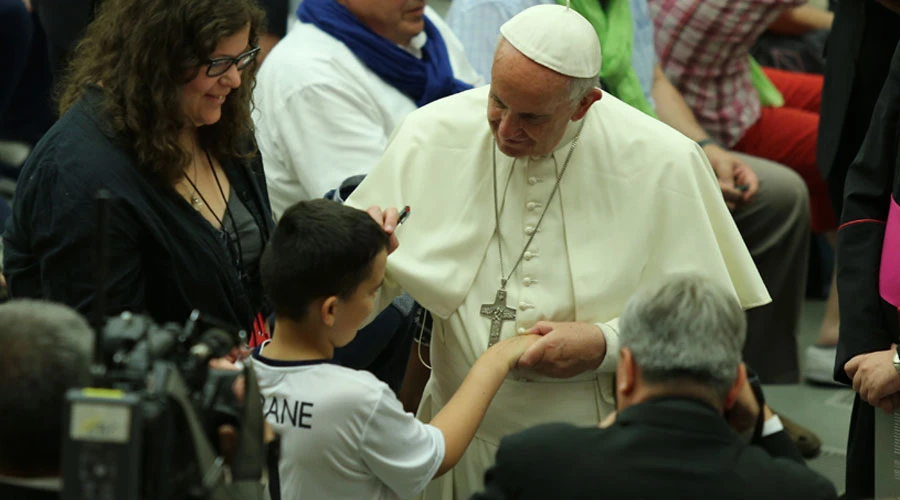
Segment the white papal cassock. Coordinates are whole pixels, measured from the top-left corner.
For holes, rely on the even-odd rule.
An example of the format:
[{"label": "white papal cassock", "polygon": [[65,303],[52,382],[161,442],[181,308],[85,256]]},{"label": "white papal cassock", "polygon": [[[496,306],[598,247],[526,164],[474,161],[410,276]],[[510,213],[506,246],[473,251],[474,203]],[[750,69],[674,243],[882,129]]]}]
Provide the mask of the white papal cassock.
[{"label": "white papal cassock", "polygon": [[[483,485],[483,472],[491,464],[501,437],[540,423],[559,421],[592,426],[614,409],[612,377],[618,358],[617,319],[627,299],[640,286],[679,272],[701,273],[732,290],[746,309],[771,301],[725,204],[709,163],[695,142],[605,93],[588,111],[580,138],[558,191],[532,243],[508,286],[508,304],[517,310],[516,320],[503,324],[502,339],[529,328],[540,320],[599,323],[608,340],[607,356],[598,371],[560,380],[519,372],[511,374],[500,389],[465,456],[453,471],[432,482],[423,497],[427,499],[466,499]],[[491,159],[493,140],[486,117],[489,88],[483,87],[438,101],[412,113],[395,133],[383,158],[347,202],[359,208],[410,205],[411,217],[397,232],[402,245],[389,257],[383,303],[402,287],[435,316],[431,353],[433,370],[419,410],[419,418],[428,422],[453,394],[478,356],[487,349],[490,321],[480,315],[480,305],[493,302],[501,280],[494,219]],[[497,175],[501,199],[508,179],[499,230],[504,252],[504,270],[508,272],[537,223],[581,121],[572,122],[553,154],[546,157],[513,159],[497,151]]]}]

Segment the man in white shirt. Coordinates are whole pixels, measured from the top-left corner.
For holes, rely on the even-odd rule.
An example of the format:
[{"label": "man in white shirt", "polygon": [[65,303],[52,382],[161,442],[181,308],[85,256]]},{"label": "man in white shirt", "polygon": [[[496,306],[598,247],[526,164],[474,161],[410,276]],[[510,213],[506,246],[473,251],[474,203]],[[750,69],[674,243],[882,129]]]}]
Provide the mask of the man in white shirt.
[{"label": "man in white shirt", "polygon": [[379,160],[392,130],[407,114],[430,101],[483,82],[466,59],[461,44],[435,12],[426,6],[424,0],[391,1],[353,0],[304,0],[297,11],[301,22],[275,47],[260,70],[255,94],[257,138],[265,166],[271,204],[276,217],[296,201],[322,197],[349,177],[367,173]]}]

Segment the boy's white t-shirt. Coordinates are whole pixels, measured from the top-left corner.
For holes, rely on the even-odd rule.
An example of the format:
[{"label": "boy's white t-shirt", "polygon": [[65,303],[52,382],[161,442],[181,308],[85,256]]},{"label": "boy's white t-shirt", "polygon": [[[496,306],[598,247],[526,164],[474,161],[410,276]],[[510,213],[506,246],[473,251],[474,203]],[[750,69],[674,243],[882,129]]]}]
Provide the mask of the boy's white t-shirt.
[{"label": "boy's white t-shirt", "polygon": [[327,360],[291,362],[268,359],[260,354],[269,341],[253,352],[252,361],[263,398],[264,415],[281,439],[281,456],[279,470],[282,499],[406,499],[421,493],[439,468],[445,453],[444,437],[439,429],[419,421],[410,413],[405,412],[400,402],[389,387],[370,373],[339,366]]}]

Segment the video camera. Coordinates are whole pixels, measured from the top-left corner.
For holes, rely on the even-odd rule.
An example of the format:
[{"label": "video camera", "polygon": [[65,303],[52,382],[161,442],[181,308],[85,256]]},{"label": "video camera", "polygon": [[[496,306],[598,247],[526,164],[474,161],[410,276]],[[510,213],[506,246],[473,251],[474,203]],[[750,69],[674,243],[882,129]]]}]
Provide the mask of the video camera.
[{"label": "video camera", "polygon": [[[105,237],[110,199],[105,192],[98,196],[100,270],[98,274],[98,299],[93,320],[96,337],[91,387],[69,390],[66,399],[62,452],[63,500],[252,499],[268,499],[261,480],[267,451],[263,439],[263,413],[260,393],[253,370],[248,366],[242,371],[209,369],[209,360],[225,356],[246,339],[246,334],[194,311],[184,325],[173,324],[157,325],[149,317],[127,313],[108,319],[102,315],[107,248]],[[216,448],[219,426],[228,424],[239,430],[235,458],[228,467]],[[243,402],[238,401],[232,386],[241,374],[245,378]]]}]

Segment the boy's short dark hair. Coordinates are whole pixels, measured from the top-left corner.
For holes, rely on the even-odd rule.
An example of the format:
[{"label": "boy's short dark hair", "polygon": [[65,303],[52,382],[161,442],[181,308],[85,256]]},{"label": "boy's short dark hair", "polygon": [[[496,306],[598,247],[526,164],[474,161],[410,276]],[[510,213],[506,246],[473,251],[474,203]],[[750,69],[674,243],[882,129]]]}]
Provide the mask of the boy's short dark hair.
[{"label": "boy's short dark hair", "polygon": [[329,200],[318,199],[298,202],[286,210],[280,219],[261,258],[260,265],[263,290],[270,300],[277,316],[299,321],[304,318],[311,304],[317,299],[332,296],[347,298],[368,278],[376,256],[389,245],[389,237],[368,213]]}]

